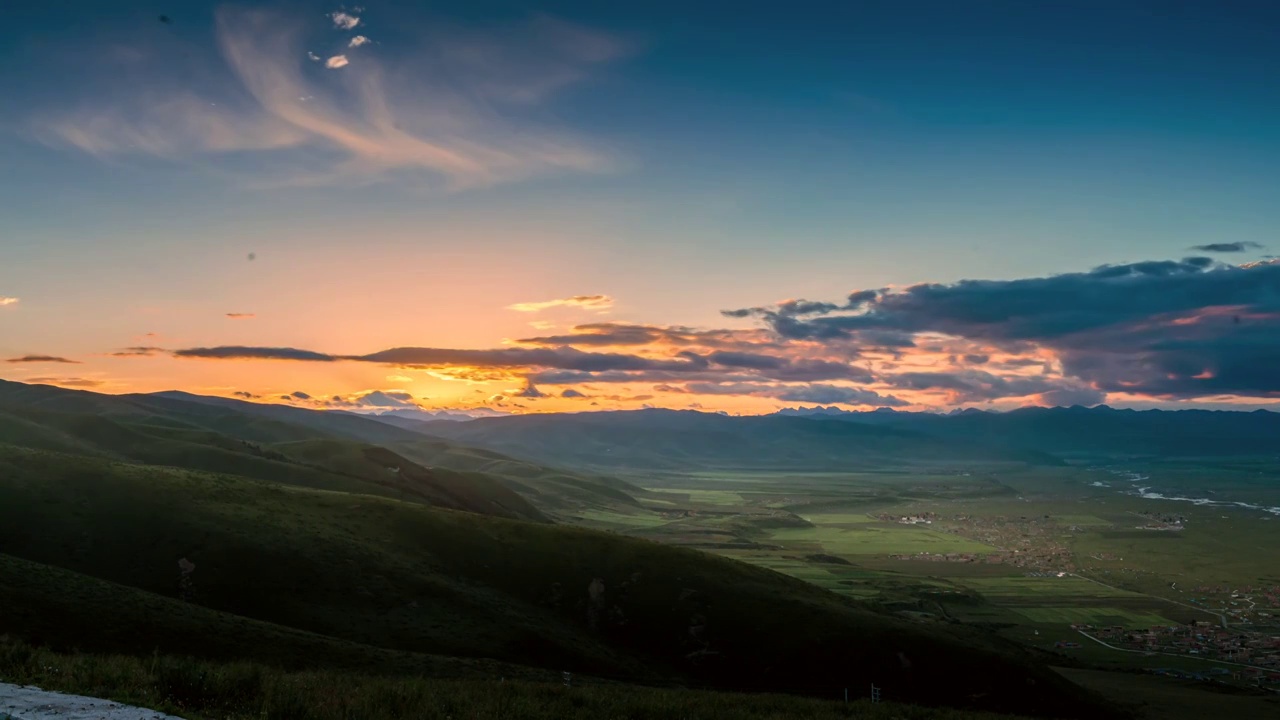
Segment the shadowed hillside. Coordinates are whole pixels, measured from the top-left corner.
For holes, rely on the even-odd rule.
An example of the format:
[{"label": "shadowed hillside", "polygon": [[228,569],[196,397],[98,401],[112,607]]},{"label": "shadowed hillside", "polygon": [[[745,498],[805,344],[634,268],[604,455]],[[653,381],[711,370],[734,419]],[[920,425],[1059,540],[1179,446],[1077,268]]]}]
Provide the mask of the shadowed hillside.
[{"label": "shadowed hillside", "polygon": [[[1084,712],[1086,700],[1074,688],[1012,649],[959,629],[924,627],[881,615],[804,582],[721,558],[614,535],[452,512],[385,498],[322,491],[187,470],[111,462],[98,458],[12,448],[0,450],[0,553],[171,598],[179,593],[179,559],[194,563],[189,589],[195,604],[349,643],[392,651],[489,659],[626,678],[673,678],[731,688],[795,691],[875,680],[905,701],[1060,715]],[[10,609],[5,630],[20,634],[31,629]],[[103,628],[114,626],[112,603],[102,603],[99,619]],[[41,586],[57,588],[67,576],[54,572]],[[186,640],[183,651],[200,653],[200,641]],[[9,602],[39,603],[30,593]],[[84,582],[67,580],[67,594]]]}]

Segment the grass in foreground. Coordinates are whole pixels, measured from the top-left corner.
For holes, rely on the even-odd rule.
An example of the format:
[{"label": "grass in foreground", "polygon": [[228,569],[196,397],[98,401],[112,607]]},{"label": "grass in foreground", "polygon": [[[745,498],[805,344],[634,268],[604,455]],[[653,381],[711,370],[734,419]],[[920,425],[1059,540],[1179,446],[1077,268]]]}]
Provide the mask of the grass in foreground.
[{"label": "grass in foreground", "polygon": [[496,680],[449,680],[415,677],[389,678],[337,672],[288,672],[253,663],[211,663],[169,656],[142,657],[55,653],[0,636],[0,681],[114,700],[198,720],[372,720],[415,719],[645,720],[737,718],[748,720],[780,720],[784,718],[832,719],[839,718],[921,720],[1009,720],[1012,716],[884,703],[873,705],[867,700],[845,703],[772,695],[754,695],[613,685],[565,687],[561,685]]}]

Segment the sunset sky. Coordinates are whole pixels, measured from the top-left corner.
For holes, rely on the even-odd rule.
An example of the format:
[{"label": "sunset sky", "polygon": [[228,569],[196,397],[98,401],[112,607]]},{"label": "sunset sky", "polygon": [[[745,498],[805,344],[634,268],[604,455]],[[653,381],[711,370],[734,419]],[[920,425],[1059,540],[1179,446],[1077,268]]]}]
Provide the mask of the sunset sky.
[{"label": "sunset sky", "polygon": [[1274,408],[1280,396],[1280,163],[1280,4],[1274,2],[860,0],[852,3],[599,3],[401,2],[248,4],[48,0],[5,8],[0,40],[5,89],[0,128],[0,378],[117,393],[176,389],[325,408],[495,408],[514,413],[656,407],[762,412],[799,405],[925,409],[1062,404]]}]

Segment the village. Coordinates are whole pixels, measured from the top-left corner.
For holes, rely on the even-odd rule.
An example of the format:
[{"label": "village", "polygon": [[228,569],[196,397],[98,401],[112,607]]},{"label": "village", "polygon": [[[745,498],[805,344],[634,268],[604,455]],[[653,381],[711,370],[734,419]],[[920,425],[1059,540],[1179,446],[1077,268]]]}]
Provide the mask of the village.
[{"label": "village", "polygon": [[933,553],[927,552],[893,555],[894,559],[919,561],[999,564],[1037,570],[1049,568],[1069,572],[1077,570],[1071,551],[1060,541],[1061,527],[1048,516],[1026,517],[983,517],[968,515],[959,515],[943,518],[936,513],[926,512],[906,516],[880,515],[878,519],[906,524],[944,524],[944,529],[957,535],[992,546],[994,550],[986,553]]},{"label": "village", "polygon": [[[1086,624],[1075,624],[1070,627],[1092,640],[1118,649],[1153,654],[1158,653],[1231,663],[1204,672],[1178,671],[1191,679],[1230,679],[1280,692],[1280,635],[1199,623],[1186,625],[1157,625],[1144,630],[1127,629],[1121,626],[1098,627]],[[1079,646],[1078,644],[1061,641],[1059,647]]]}]

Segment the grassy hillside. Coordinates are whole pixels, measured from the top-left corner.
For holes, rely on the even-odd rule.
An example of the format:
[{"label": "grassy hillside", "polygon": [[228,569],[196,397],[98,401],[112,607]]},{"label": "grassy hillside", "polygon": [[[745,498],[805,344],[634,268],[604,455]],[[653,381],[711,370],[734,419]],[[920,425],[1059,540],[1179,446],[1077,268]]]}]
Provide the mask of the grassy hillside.
[{"label": "grassy hillside", "polygon": [[468,659],[390,650],[348,641],[220,611],[163,594],[152,593],[61,568],[0,554],[0,636],[23,638],[24,642],[62,652],[118,653],[145,656],[157,653],[175,656],[196,656],[214,660],[255,662],[285,669],[305,669],[319,665],[337,670],[358,670],[365,673],[396,674],[428,674],[434,677],[487,678],[496,675],[534,680],[558,680],[556,672],[483,659]]},{"label": "grassy hillside", "polygon": [[519,494],[492,478],[479,474],[462,474],[446,470],[431,471],[381,447],[331,439],[313,439],[266,445],[199,428],[175,426],[153,417],[139,417],[131,422],[118,418],[26,408],[0,412],[0,429],[20,428],[26,432],[5,434],[3,439],[28,447],[87,455],[95,457],[210,471],[319,489],[382,495],[450,508],[542,521],[545,517]]},{"label": "grassy hillside", "polygon": [[689,471],[700,469],[804,470],[811,471],[896,467],[921,463],[997,462],[1061,464],[1056,458],[1040,452],[994,447],[982,442],[958,442],[915,431],[842,421],[775,416],[732,417],[691,411],[646,410],[626,412],[532,415],[477,419],[469,422],[431,421],[419,425],[423,432],[544,462],[600,469]]},{"label": "grassy hillside", "polygon": [[[836,687],[877,682],[889,695],[914,702],[1071,716],[1087,711],[1088,702],[1076,689],[1014,651],[960,630],[917,625],[877,614],[804,582],[721,558],[614,535],[441,510],[391,499],[322,491],[173,468],[136,465],[34,450],[0,449],[0,553],[163,596],[177,595],[179,558],[195,563],[192,586],[197,605],[346,643],[398,652],[492,659],[610,677],[656,681],[667,678],[727,688],[831,693]],[[133,625],[128,616],[113,618],[115,603],[101,603],[97,627],[84,628],[85,644],[106,628]],[[204,656],[199,626],[182,651]],[[25,633],[30,623],[10,620],[10,633]]]},{"label": "grassy hillside", "polygon": [[325,670],[290,672],[250,662],[218,663],[161,655],[143,658],[121,655],[56,653],[0,638],[0,679],[59,691],[107,698],[197,720],[351,720],[449,720],[466,717],[470,720],[593,720],[623,718],[638,720],[665,720],[669,718],[736,718],[740,720],[778,720],[801,717],[811,720],[1013,720],[1011,716],[912,706],[887,701],[874,705],[852,693],[852,703],[759,694],[749,695],[600,684],[588,678],[575,678],[571,686],[513,680],[512,676],[490,676],[480,680],[373,676],[357,672]]},{"label": "grassy hillside", "polygon": [[178,394],[183,397],[144,395],[115,396],[0,381],[0,439],[20,446],[232,474],[315,488],[378,494],[451,508],[542,521],[546,516],[530,502],[549,510],[636,505],[629,491],[645,492],[614,479],[570,474],[398,428],[357,416]]}]

